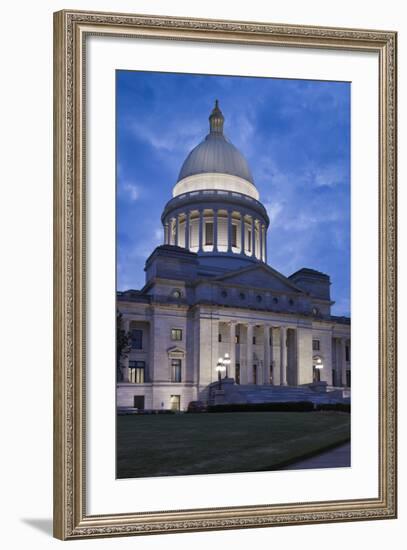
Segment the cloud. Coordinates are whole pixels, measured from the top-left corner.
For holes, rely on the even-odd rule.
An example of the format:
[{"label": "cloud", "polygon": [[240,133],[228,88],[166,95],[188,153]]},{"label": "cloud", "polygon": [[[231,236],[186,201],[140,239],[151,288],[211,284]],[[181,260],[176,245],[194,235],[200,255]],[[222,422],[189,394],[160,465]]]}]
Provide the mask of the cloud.
[{"label": "cloud", "polygon": [[234,141],[234,145],[246,155],[250,154],[253,142],[253,138],[255,131],[255,126],[249,113],[241,112],[236,116],[230,116],[228,120],[226,121],[225,134],[227,134],[227,127],[233,128]]},{"label": "cloud", "polygon": [[181,125],[174,127],[174,124],[163,125],[159,117],[151,119],[147,121],[129,117],[126,123],[131,132],[139,139],[148,143],[151,147],[157,151],[170,152],[189,150],[198,144],[203,138],[202,125],[190,123]]},{"label": "cloud", "polygon": [[129,182],[127,182],[121,185],[123,190],[128,196],[131,201],[136,201],[139,199],[140,195],[140,190],[139,186]]},{"label": "cloud", "polygon": [[346,183],[349,178],[347,171],[342,163],[332,163],[316,170],[314,174],[314,182],[317,187],[325,187],[323,186],[331,187],[342,184]]},{"label": "cloud", "polygon": [[163,243],[163,231],[161,227],[146,227],[146,231],[142,237],[136,232],[130,236],[127,234],[125,240],[122,235],[119,245],[118,254],[119,260],[117,267],[118,290],[123,290],[131,288],[136,289],[141,289],[144,285],[144,277],[143,268],[146,260],[154,250],[158,246]]},{"label": "cloud", "polygon": [[275,201],[277,202],[264,202],[264,205],[267,211],[270,221],[270,225],[273,226],[276,222],[280,214],[283,210],[283,204],[280,202]]}]

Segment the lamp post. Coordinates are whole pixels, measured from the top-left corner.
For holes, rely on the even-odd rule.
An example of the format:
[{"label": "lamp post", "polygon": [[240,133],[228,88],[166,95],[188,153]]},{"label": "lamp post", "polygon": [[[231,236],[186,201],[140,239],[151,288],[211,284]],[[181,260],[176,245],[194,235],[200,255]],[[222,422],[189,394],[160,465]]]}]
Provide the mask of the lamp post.
[{"label": "lamp post", "polygon": [[320,379],[320,373],[324,366],[321,358],[320,357],[316,357],[314,361],[314,367],[315,373],[318,373],[317,380],[319,383]]},{"label": "lamp post", "polygon": [[231,362],[231,360],[229,354],[230,353],[225,353],[223,360],[223,363],[225,367],[225,377],[228,377],[229,373],[229,372],[228,368]]},{"label": "lamp post", "polygon": [[223,358],[219,358],[217,363],[216,370],[218,373],[218,389],[221,390],[222,388],[222,381],[221,383],[222,377],[222,371],[223,373],[226,369],[225,365],[224,364],[224,360]]}]

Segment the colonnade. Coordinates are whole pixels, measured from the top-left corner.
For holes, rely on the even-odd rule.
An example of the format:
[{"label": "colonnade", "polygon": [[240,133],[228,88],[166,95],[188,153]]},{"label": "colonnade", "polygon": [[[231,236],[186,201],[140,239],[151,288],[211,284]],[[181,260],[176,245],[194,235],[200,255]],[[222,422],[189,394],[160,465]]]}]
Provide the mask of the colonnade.
[{"label": "colonnade", "polygon": [[[228,335],[227,342],[219,344],[222,350],[228,348],[231,366],[230,376],[237,378],[241,384],[248,384],[253,383],[262,385],[267,384],[276,384],[286,386],[288,382],[288,359],[289,352],[292,360],[296,362],[295,338],[290,341],[287,331],[296,329],[288,326],[276,326],[269,324],[260,325],[248,323],[239,325],[239,332],[237,336],[237,323],[231,322],[228,326]],[[254,337],[255,328],[259,333],[259,327],[262,334],[260,343]],[[236,374],[236,364],[241,372]],[[278,338],[275,333],[278,329]]]},{"label": "colonnade", "polygon": [[250,257],[254,257],[267,263],[266,228],[264,221],[251,215],[231,209],[223,208],[221,209],[197,209],[176,213],[167,219],[164,224],[164,240],[165,244],[180,246],[194,252],[218,252],[240,254]]}]

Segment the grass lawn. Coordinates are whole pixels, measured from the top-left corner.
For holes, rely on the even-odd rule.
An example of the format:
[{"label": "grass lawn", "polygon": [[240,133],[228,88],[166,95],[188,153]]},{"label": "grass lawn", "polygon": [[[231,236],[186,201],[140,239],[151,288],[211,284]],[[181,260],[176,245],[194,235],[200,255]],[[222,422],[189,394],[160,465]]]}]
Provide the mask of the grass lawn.
[{"label": "grass lawn", "polygon": [[212,413],[169,415],[129,415],[117,417],[117,478],[123,478],[255,471],[270,469],[277,465],[350,439],[350,415],[333,412],[284,413],[278,412],[234,412],[232,413]]}]

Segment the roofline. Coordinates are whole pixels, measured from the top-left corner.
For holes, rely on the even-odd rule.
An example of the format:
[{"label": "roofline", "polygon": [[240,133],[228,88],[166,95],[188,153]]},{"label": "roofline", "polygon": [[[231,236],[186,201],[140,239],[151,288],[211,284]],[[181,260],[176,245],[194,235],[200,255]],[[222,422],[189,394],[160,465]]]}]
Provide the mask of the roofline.
[{"label": "roofline", "polygon": [[290,275],[289,274],[289,278],[293,277],[298,274],[302,273],[307,274],[313,274],[322,276],[329,279],[331,277],[327,274],[311,268],[304,267],[302,268],[301,268]]},{"label": "roofline", "polygon": [[262,262],[258,262],[252,265],[235,270],[224,275],[219,276],[214,278],[213,280],[220,281],[231,277],[240,274],[245,273],[254,269],[262,268],[270,272],[276,276],[285,283],[290,286],[298,292],[302,294],[309,294],[304,290],[297,286],[284,275],[279,272],[267,264]]}]

